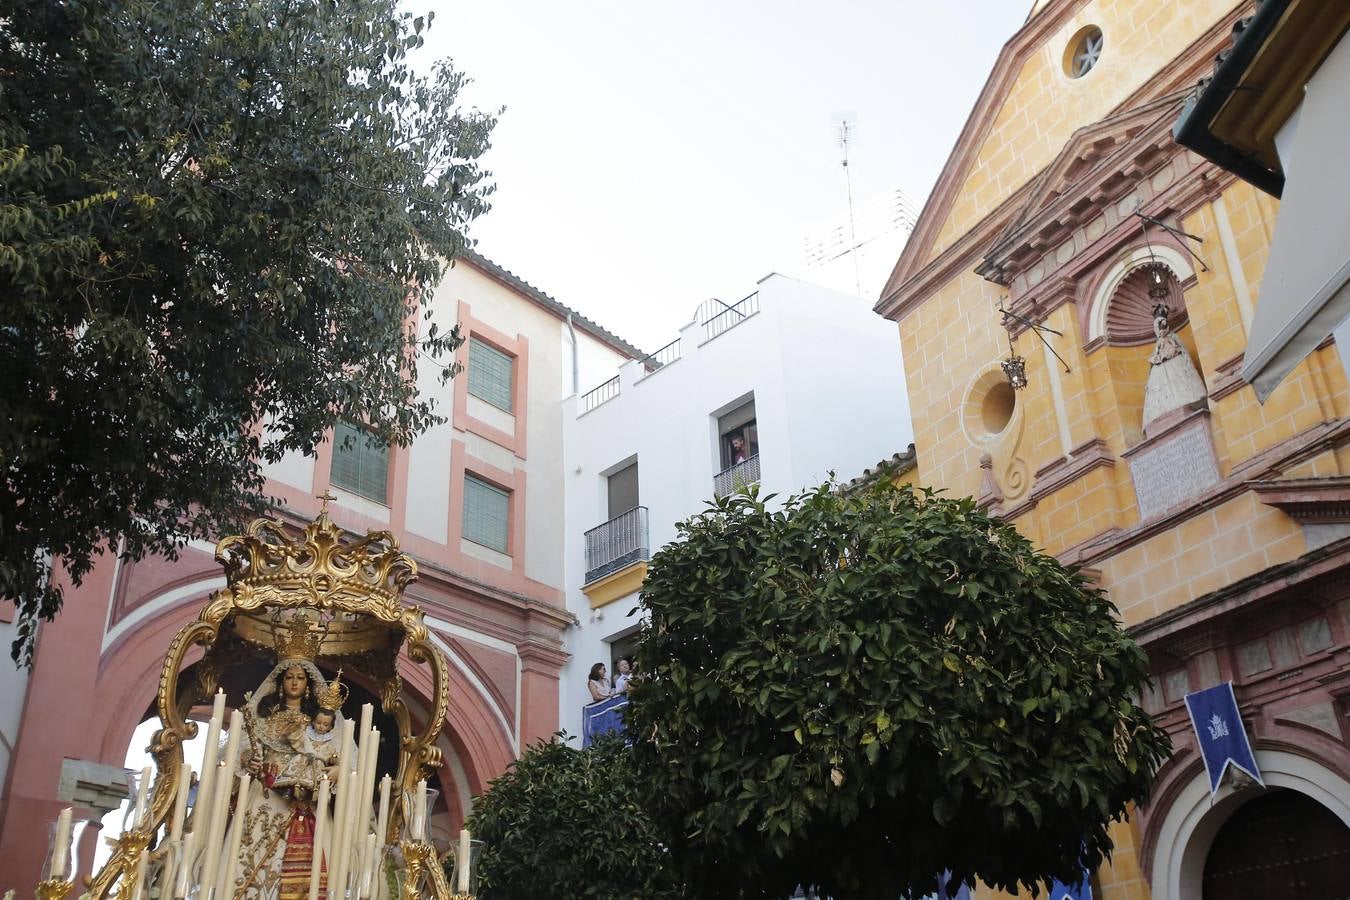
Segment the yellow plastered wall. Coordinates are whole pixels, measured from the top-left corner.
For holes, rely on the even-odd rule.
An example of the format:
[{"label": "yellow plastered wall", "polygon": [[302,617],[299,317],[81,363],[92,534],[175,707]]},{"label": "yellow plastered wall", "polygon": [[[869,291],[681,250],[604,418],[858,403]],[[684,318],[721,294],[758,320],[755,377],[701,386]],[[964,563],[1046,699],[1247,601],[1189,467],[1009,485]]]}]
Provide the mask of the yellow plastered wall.
[{"label": "yellow plastered wall", "polygon": [[[1159,2],[1155,0],[1092,0],[1072,16],[1027,58],[975,159],[936,242],[933,257],[990,212],[1005,198],[1050,163],[1076,128],[1101,119],[1240,4],[1228,0],[1187,0],[1183,2]],[[1084,26],[1099,26],[1105,39],[1099,63],[1079,79],[1068,78],[1063,63],[1070,41]]]}]

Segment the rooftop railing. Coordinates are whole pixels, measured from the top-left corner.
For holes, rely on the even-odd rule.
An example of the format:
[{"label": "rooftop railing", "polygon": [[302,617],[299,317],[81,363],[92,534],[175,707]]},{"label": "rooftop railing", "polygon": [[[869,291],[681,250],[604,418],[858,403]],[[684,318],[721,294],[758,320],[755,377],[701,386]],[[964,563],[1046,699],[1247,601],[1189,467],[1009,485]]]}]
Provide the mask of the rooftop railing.
[{"label": "rooftop railing", "polygon": [[743,321],[750,316],[759,311],[759,299],[757,291],[733,305],[728,305],[717,300],[709,300],[700,307],[699,318],[705,328],[705,340],[711,340]]},{"label": "rooftop railing", "polygon": [[620,394],[620,380],[618,375],[581,396],[579,401],[580,413],[586,413]]},{"label": "rooftop railing", "polygon": [[739,463],[734,464],[714,476],[714,494],[718,497],[728,496],[743,487],[759,482],[761,476],[760,471],[760,456],[756,454]]},{"label": "rooftop railing", "polygon": [[677,339],[644,358],[640,362],[645,374],[650,374],[680,358],[680,340]]},{"label": "rooftop railing", "polygon": [[649,559],[648,512],[647,507],[639,506],[585,532],[586,571],[584,583],[589,584],[634,563]]}]

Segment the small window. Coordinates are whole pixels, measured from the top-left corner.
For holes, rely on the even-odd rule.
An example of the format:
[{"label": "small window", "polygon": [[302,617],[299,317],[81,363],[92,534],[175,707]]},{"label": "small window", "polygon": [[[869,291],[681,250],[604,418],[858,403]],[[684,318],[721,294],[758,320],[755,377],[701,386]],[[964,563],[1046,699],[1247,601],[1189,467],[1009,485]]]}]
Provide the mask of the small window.
[{"label": "small window", "polygon": [[462,534],[465,539],[502,553],[508,553],[508,532],[510,493],[471,475],[466,475],[463,498],[463,523]]},{"label": "small window", "polygon": [[721,466],[723,470],[748,460],[758,455],[757,422],[753,400],[720,417],[718,424],[720,443]]},{"label": "small window", "polygon": [[1094,68],[1100,59],[1104,43],[1104,35],[1098,26],[1087,26],[1076,33],[1069,43],[1064,59],[1064,71],[1071,78],[1081,78]]},{"label": "small window", "polygon": [[331,485],[382,504],[387,504],[388,476],[388,445],[380,441],[348,422],[339,422],[335,425],[333,437],[333,453],[330,477]]},{"label": "small window", "polygon": [[471,337],[469,349],[468,382],[468,392],[474,396],[509,413],[512,412],[513,357],[475,337]]}]

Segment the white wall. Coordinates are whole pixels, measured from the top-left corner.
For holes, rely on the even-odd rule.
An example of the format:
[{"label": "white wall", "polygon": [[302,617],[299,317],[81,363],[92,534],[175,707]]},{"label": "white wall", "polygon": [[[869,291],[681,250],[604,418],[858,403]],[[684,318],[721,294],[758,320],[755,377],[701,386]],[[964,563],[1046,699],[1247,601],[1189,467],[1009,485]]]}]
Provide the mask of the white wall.
[{"label": "white wall", "polygon": [[[9,764],[18,738],[18,732],[26,699],[29,670],[20,668],[9,658],[9,649],[17,634],[17,626],[13,623],[0,623],[0,697],[0,805],[3,805]],[[13,612],[13,605],[8,605],[8,611]]]},{"label": "white wall", "polygon": [[681,359],[647,376],[635,362],[621,368],[621,395],[579,416],[576,398],[563,401],[566,496],[565,552],[568,606],[582,623],[565,637],[571,657],[562,675],[560,721],[569,734],[580,735],[581,708],[589,699],[585,681],[591,664],[610,661],[608,641],[633,629],[636,593],[593,612],[581,588],[585,573],[584,532],[607,520],[603,472],[634,454],[638,458],[640,503],[648,508],[652,551],[675,537],[675,523],[703,509],[719,465],[714,414],[751,392],[755,398],[763,491],[786,494],[819,484],[831,469],[842,479],[851,478],[907,446],[912,439],[897,333],[892,323],[874,314],[866,301],[773,274],[759,284],[760,311],[709,341],[697,322],[681,330]]}]

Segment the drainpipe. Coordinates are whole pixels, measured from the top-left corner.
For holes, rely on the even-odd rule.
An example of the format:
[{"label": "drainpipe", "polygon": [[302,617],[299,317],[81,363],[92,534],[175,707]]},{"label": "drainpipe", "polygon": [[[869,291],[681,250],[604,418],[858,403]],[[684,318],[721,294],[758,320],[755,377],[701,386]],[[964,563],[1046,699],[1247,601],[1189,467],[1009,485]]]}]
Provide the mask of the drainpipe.
[{"label": "drainpipe", "polygon": [[573,326],[573,314],[569,311],[566,318],[566,323],[571,339],[572,367],[572,395],[576,396],[579,390],[579,359],[576,332]]}]

